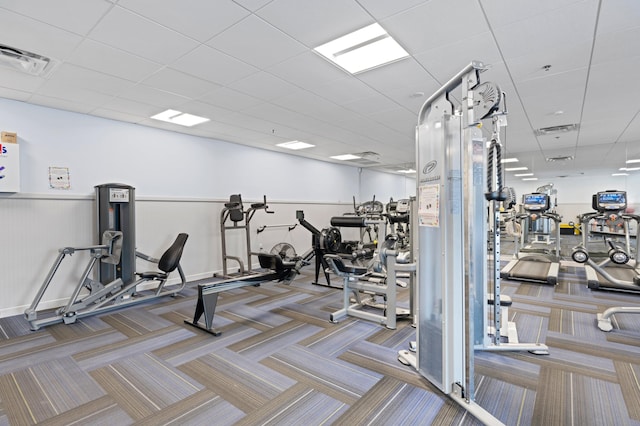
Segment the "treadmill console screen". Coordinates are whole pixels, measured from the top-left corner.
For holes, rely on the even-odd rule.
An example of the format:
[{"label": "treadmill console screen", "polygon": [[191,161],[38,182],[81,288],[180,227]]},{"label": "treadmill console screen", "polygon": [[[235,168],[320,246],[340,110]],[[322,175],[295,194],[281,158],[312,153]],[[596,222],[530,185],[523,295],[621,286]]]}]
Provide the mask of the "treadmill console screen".
[{"label": "treadmill console screen", "polygon": [[601,212],[610,211],[620,211],[626,209],[627,205],[626,198],[626,191],[610,191],[605,192],[597,192],[597,210]]},{"label": "treadmill console screen", "polygon": [[545,211],[549,209],[550,205],[549,197],[547,194],[537,193],[533,193],[531,194],[525,194],[523,197],[523,208],[527,211]]}]

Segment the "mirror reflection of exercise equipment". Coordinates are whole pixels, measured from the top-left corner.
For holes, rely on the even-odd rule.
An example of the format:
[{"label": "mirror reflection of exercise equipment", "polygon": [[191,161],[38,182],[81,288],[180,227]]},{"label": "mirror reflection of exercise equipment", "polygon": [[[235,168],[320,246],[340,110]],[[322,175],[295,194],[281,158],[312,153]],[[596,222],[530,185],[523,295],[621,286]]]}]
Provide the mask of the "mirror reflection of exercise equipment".
[{"label": "mirror reflection of exercise equipment", "polygon": [[[262,202],[252,203],[249,208],[245,211],[243,205],[241,194],[231,194],[229,202],[225,203],[220,216],[220,231],[221,233],[223,277],[229,277],[233,275],[239,276],[251,274],[252,270],[252,256],[257,256],[258,252],[252,252],[251,243],[251,232],[250,225],[254,215],[259,210],[263,210],[269,214],[275,213],[269,209],[265,195]],[[246,268],[244,260],[240,256],[230,255],[227,250],[227,231],[243,230],[245,235],[246,255]],[[237,262],[238,274],[229,274],[229,260]]]},{"label": "mirror reflection of exercise equipment", "polygon": [[[418,219],[414,221],[414,236],[417,267],[416,291],[417,323],[415,354],[410,350],[399,352],[400,362],[413,366],[429,381],[476,417],[487,424],[499,423],[491,414],[475,403],[474,350],[519,350],[548,354],[546,345],[505,341],[500,286],[500,228],[499,205],[509,197],[502,184],[500,128],[506,125],[504,94],[494,83],[480,83],[480,72],[486,68],[480,62],[472,62],[444,85],[426,101],[420,110],[416,134]],[[492,120],[493,132],[488,158],[485,139],[479,126],[484,118]],[[492,246],[493,262],[489,262],[487,240],[487,222],[492,224]],[[487,200],[489,204],[489,218],[487,218]]]},{"label": "mirror reflection of exercise equipment", "polygon": [[[520,242],[515,244],[514,258],[501,271],[501,277],[509,280],[538,282],[553,285],[557,284],[560,263],[560,228],[561,216],[556,213],[549,211],[552,203],[548,194],[535,192],[523,195],[523,202],[522,206],[524,213],[517,214],[512,220],[520,224]],[[527,239],[527,235],[533,236],[534,242],[544,242],[548,244],[554,243],[553,249],[532,245]],[[549,238],[551,227],[549,222],[553,222],[554,238]]]},{"label": "mirror reflection of exercise equipment", "polygon": [[[135,188],[121,184],[105,184],[96,186],[96,202],[98,239],[102,244],[83,247],[64,247],[59,249],[59,253],[29,308],[26,309],[24,315],[34,331],[43,326],[58,323],[72,324],[80,318],[116,309],[169,295],[174,296],[185,287],[186,279],[179,263],[188,235],[181,233],[158,260],[135,250]],[[65,305],[53,310],[37,310],[45,293],[49,289],[64,258],[81,252],[88,252],[89,259],[81,278]],[[155,264],[158,270],[136,273],[136,257]],[[177,269],[180,277],[180,284],[166,286],[170,274]]]}]

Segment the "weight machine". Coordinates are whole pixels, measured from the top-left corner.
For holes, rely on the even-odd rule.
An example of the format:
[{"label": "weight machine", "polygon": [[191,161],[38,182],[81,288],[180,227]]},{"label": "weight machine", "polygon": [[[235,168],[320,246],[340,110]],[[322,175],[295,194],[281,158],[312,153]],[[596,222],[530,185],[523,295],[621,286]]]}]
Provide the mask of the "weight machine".
[{"label": "weight machine", "polygon": [[[228,270],[228,260],[232,260],[237,262],[240,276],[252,273],[252,256],[259,254],[251,251],[251,240],[250,223],[256,211],[263,210],[268,214],[272,214],[275,212],[269,210],[267,203],[266,196],[263,196],[263,202],[253,203],[245,212],[243,206],[241,194],[232,194],[230,198],[229,202],[224,204],[220,217],[220,223],[222,250],[223,277],[229,277]],[[233,230],[244,230],[245,234],[247,267],[246,268],[242,259],[238,256],[234,256],[227,254],[227,239],[226,232]],[[229,220],[232,225],[227,225]]]},{"label": "weight machine", "polygon": [[[416,353],[401,350],[398,360],[414,367],[433,384],[486,424],[494,424],[498,421],[475,402],[474,369],[474,350],[525,350],[548,354],[546,345],[504,342],[502,300],[500,293],[500,203],[509,197],[502,185],[500,128],[506,124],[503,92],[494,83],[480,83],[480,74],[485,68],[482,63],[472,62],[444,85],[425,102],[420,111],[416,133],[417,176],[417,232],[411,232],[414,236],[417,268],[416,302],[417,308],[417,332]],[[488,289],[487,221],[492,223],[492,246],[493,260],[490,264],[493,285]],[[479,127],[483,119],[492,119],[493,133],[487,157],[486,142]],[[492,302],[492,316],[489,324],[489,298]],[[459,102],[453,91],[461,87]],[[489,220],[487,220],[487,200],[489,204]]]},{"label": "weight machine", "polygon": [[[134,188],[126,185],[118,184],[106,184],[96,186],[97,229],[100,233],[101,244],[84,247],[66,247],[59,249],[59,253],[29,308],[23,314],[34,332],[43,326],[62,322],[69,325],[80,318],[116,309],[169,295],[175,296],[186,286],[186,279],[179,263],[188,235],[181,233],[159,259],[157,259],[135,250],[135,225]],[[80,279],[65,305],[54,310],[37,311],[45,292],[49,289],[64,258],[79,252],[89,252],[89,260]],[[140,273],[135,273],[136,257],[155,264],[159,270]],[[177,269],[180,276],[180,284],[173,286],[166,286],[169,274]]]}]

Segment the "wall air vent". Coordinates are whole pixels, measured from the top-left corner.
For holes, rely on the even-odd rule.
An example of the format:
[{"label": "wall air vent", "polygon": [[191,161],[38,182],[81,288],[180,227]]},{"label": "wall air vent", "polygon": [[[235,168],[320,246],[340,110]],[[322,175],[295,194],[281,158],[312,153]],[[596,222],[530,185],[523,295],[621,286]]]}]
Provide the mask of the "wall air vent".
[{"label": "wall air vent", "polygon": [[554,157],[547,157],[546,160],[548,162],[556,162],[569,161],[573,160],[574,157],[572,156],[556,156]]},{"label": "wall air vent", "polygon": [[53,62],[51,59],[37,54],[0,44],[0,65],[14,69],[28,74],[34,76],[42,76],[52,68]]},{"label": "wall air vent", "polygon": [[537,136],[543,136],[561,133],[565,133],[573,131],[577,131],[579,127],[579,124],[567,124],[563,125],[553,126],[541,128],[534,130],[534,134]]}]

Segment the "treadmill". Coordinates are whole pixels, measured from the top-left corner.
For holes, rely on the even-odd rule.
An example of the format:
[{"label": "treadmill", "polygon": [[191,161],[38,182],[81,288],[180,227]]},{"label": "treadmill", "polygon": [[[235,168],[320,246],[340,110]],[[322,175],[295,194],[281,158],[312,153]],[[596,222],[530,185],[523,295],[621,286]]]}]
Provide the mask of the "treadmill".
[{"label": "treadmill", "polygon": [[[640,266],[631,251],[630,221],[636,221],[636,228],[640,220],[640,216],[625,213],[627,206],[627,196],[626,191],[608,190],[594,194],[592,204],[597,213],[590,218],[598,224],[615,224],[613,229],[607,230],[607,226],[596,232],[605,239],[608,249],[606,257],[597,263],[584,245],[574,248],[572,255],[574,261],[584,264],[588,288],[593,289],[601,289],[640,293]],[[613,239],[624,237],[625,247],[616,244]],[[588,223],[583,223],[584,232],[590,232],[588,227]],[[636,237],[635,251],[637,255],[637,239]],[[619,228],[620,232],[615,231]]]},{"label": "treadmill", "polygon": [[[560,255],[560,228],[561,216],[556,213],[550,211],[550,198],[547,193],[537,193],[523,194],[523,207],[524,213],[519,214],[515,217],[521,224],[522,233],[520,239],[520,249],[517,244],[514,258],[501,271],[501,278],[519,281],[528,281],[552,285],[556,285],[558,280]],[[527,238],[525,230],[536,229],[536,225],[542,222],[552,220],[555,224],[555,239],[553,249],[546,248],[538,249],[531,245],[525,246]]]}]

